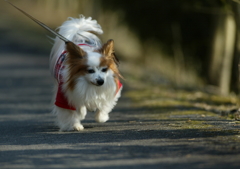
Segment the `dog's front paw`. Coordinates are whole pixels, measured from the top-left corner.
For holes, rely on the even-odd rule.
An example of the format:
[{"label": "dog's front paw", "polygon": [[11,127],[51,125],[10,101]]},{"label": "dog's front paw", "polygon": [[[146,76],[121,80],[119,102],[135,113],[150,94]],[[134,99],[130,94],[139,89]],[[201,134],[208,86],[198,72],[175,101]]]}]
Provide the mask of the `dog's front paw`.
[{"label": "dog's front paw", "polygon": [[108,114],[98,113],[97,113],[95,117],[96,122],[103,123],[107,121],[108,119],[109,121],[109,115]]},{"label": "dog's front paw", "polygon": [[78,131],[80,131],[84,129],[83,125],[82,125],[78,123],[76,123],[75,125],[74,123],[73,130]]},{"label": "dog's front paw", "polygon": [[72,126],[67,126],[69,127],[66,126],[62,127],[64,126],[60,127],[60,131],[62,132],[73,131],[80,131],[84,129],[84,128],[80,123],[76,123]]}]

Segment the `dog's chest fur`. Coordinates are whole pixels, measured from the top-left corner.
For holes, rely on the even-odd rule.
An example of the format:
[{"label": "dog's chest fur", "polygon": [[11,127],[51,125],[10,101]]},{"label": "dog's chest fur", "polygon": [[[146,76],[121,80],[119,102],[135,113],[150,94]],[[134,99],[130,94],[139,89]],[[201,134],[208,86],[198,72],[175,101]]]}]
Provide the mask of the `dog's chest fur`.
[{"label": "dog's chest fur", "polygon": [[[85,77],[79,77],[75,86],[73,90],[68,90],[67,87],[67,82],[63,84],[63,89],[65,92],[68,99],[68,102],[74,106],[85,106],[88,110],[93,111],[97,109],[102,109],[103,107],[113,103],[118,87],[115,82],[113,76],[111,77],[107,77],[106,82],[103,86],[99,87],[88,83],[84,78]],[[63,77],[64,79],[69,76],[67,74],[67,69],[63,69]]]}]

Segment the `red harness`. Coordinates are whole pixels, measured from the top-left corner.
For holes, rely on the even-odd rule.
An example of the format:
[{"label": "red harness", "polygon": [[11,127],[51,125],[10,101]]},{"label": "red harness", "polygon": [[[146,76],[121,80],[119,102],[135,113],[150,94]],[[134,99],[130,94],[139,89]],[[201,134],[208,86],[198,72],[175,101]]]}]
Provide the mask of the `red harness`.
[{"label": "red harness", "polygon": [[[62,79],[62,75],[61,73],[64,68],[65,67],[63,63],[64,63],[67,53],[65,50],[60,56],[57,61],[55,66],[54,77],[57,79],[58,83],[58,89],[55,102],[55,105],[61,108],[72,110],[76,110],[76,108],[74,106],[70,105],[65,95],[64,95],[62,87],[63,83]],[[118,80],[116,93],[117,95],[118,91],[122,88],[122,85],[120,81]],[[79,46],[84,45],[88,46],[90,45],[84,44],[79,44]]]}]

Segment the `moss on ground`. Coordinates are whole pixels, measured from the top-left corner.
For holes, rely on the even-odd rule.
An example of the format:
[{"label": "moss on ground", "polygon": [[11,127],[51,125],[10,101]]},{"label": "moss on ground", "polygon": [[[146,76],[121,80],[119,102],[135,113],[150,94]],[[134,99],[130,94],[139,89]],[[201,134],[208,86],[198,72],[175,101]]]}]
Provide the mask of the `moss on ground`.
[{"label": "moss on ground", "polygon": [[195,115],[208,116],[223,116],[227,118],[234,119],[238,120],[239,112],[238,114],[237,110],[240,104],[240,100],[237,96],[233,95],[227,96],[223,96],[215,94],[211,94],[204,92],[199,91],[195,91],[179,90],[161,86],[157,86],[153,87],[152,86],[144,89],[132,90],[125,94],[132,99],[134,103],[133,105],[137,107],[142,107],[147,108],[162,118],[168,118],[167,116],[170,114],[190,115],[189,114]]},{"label": "moss on ground", "polygon": [[[216,138],[223,141],[227,138],[227,142],[240,142],[240,121],[238,109],[240,101],[238,97],[233,95],[229,96],[223,96],[215,94],[211,94],[206,92],[201,91],[185,90],[180,90],[171,88],[164,86],[152,86],[145,88],[140,88],[126,92],[126,96],[132,99],[134,108],[139,108],[142,112],[141,116],[143,119],[159,121],[159,122],[164,121],[166,126],[169,130],[178,130],[183,132],[187,131],[196,130],[200,132],[200,136]],[[192,136],[191,132],[189,135]]]}]

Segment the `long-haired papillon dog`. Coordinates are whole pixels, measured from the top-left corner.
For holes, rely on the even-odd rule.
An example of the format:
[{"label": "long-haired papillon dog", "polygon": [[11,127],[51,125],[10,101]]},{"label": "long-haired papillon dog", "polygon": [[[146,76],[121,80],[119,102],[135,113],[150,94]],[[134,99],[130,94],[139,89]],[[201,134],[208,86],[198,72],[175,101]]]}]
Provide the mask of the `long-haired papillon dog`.
[{"label": "long-haired papillon dog", "polygon": [[101,123],[106,122],[109,118],[109,114],[115,105],[121,94],[122,86],[120,79],[122,77],[118,69],[119,62],[114,52],[114,40],[108,40],[103,46],[97,35],[103,33],[100,25],[90,17],[86,18],[82,15],[78,18],[70,18],[59,27],[58,33],[54,31],[47,26],[12,4],[8,2],[9,3],[43,27],[52,33],[56,36],[50,56],[50,69],[56,81],[56,91],[54,95],[55,105],[54,103],[53,113],[56,117],[56,121],[60,131],[83,130],[84,128],[81,122],[85,117],[88,111],[92,111],[96,112],[95,116],[95,120]]}]

